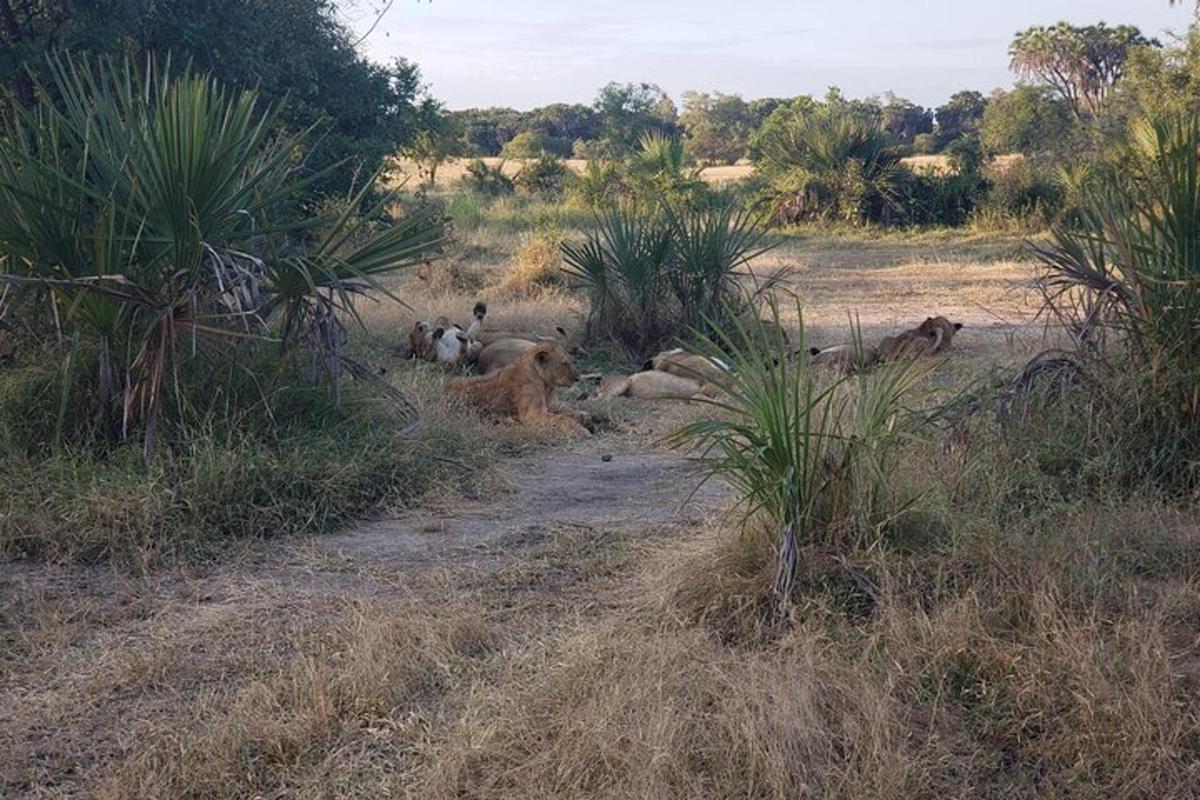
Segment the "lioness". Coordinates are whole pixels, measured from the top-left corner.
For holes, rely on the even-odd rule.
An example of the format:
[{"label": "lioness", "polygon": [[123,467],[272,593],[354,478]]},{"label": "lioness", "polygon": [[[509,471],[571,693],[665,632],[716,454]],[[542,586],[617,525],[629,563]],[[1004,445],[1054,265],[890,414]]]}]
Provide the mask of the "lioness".
[{"label": "lioness", "polygon": [[729,366],[718,359],[690,353],[680,348],[661,352],[643,364],[643,371],[653,370],[668,373],[704,384],[727,385],[731,376]]},{"label": "lioness", "polygon": [[590,432],[553,400],[556,388],[571,386],[578,380],[578,374],[570,358],[559,344],[552,342],[542,342],[524,351],[510,364],[494,374],[481,377],[452,379],[447,385],[448,391],[463,397],[484,411],[496,416],[513,417],[528,425],[552,427],[569,434],[588,436]]},{"label": "lioness", "polygon": [[421,321],[416,322],[409,336],[410,357],[434,362],[447,366],[474,363],[484,346],[474,339],[482,326],[488,308],[482,303],[477,303],[473,311],[473,321],[465,330],[442,315],[432,323]]},{"label": "lioness", "polygon": [[677,399],[716,395],[718,390],[712,386],[706,386],[697,380],[658,370],[649,370],[630,375],[609,374],[602,378],[597,394],[602,397],[625,397],[639,399]]},{"label": "lioness", "polygon": [[844,372],[851,372],[872,366],[880,360],[880,351],[871,346],[859,346],[855,344],[843,344],[825,348],[812,347],[809,351],[811,365],[818,367],[825,367]]}]

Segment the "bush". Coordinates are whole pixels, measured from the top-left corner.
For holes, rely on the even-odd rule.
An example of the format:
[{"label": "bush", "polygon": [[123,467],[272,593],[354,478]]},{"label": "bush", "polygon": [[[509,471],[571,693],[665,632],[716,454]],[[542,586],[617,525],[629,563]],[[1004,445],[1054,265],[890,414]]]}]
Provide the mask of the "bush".
[{"label": "bush", "polygon": [[490,166],[481,159],[474,159],[467,164],[464,175],[460,179],[461,187],[470,193],[491,198],[507,196],[513,194],[515,187],[514,181],[503,173],[503,162],[496,166]]},{"label": "bush", "polygon": [[607,161],[589,160],[583,172],[575,176],[570,185],[570,194],[579,204],[586,208],[596,209],[614,204],[623,197],[628,196],[628,189],[617,164]]},{"label": "bush", "polygon": [[563,194],[571,174],[569,168],[560,160],[546,155],[526,164],[514,178],[515,186],[524,193],[546,197],[557,197]]},{"label": "bush", "polygon": [[572,155],[572,141],[545,136],[534,131],[523,131],[504,144],[501,150],[501,157],[515,159],[536,159],[546,156],[553,156],[563,158]]},{"label": "bush", "polygon": [[1119,376],[1116,412],[1142,440],[1132,445],[1128,458],[1161,484],[1176,491],[1195,492],[1200,471],[1200,333],[1195,321],[1200,317],[1200,214],[1200,117],[1186,114],[1135,123],[1132,142],[1119,167],[1108,170],[1083,187],[1076,223],[1054,227],[1051,242],[1034,250],[1046,270],[1041,283],[1050,309],[1067,323],[1092,370]]},{"label": "bush", "polygon": [[1008,219],[1036,219],[1044,223],[1051,222],[1057,218],[1063,206],[1064,192],[1060,184],[1048,175],[1045,167],[1031,159],[1019,159],[996,171],[990,180],[985,205],[986,212]]},{"label": "bush", "polygon": [[660,349],[667,341],[687,337],[692,329],[719,328],[740,317],[748,305],[739,283],[739,269],[767,249],[764,233],[754,213],[731,204],[694,208],[665,201],[653,212],[628,203],[607,209],[597,216],[596,228],[583,245],[563,244],[562,249],[568,272],[582,282],[589,296],[590,306],[586,332],[588,340],[615,343],[638,360]]},{"label": "bush", "polygon": [[773,113],[754,138],[752,152],[756,166],[769,184],[768,197],[781,221],[794,222],[806,219],[837,220],[856,223],[903,221],[903,211],[897,205],[897,182],[906,179],[908,171],[901,163],[901,152],[876,118],[864,116],[840,105],[804,109],[782,108]]},{"label": "bush", "polygon": [[30,330],[49,331],[52,316],[77,356],[93,358],[90,371],[64,373],[96,376],[87,385],[102,441],[142,438],[146,459],[153,457],[160,432],[178,436],[187,414],[188,380],[211,385],[239,374],[246,349],[275,354],[307,350],[338,387],[344,331],[341,319],[355,317],[354,298],[380,288],[379,277],[431,258],[446,238],[442,218],[433,209],[417,208],[405,218],[380,229],[383,203],[363,218],[354,213],[373,186],[371,179],[337,217],[305,216],[295,205],[304,188],[293,163],[304,140],[273,135],[278,108],[259,110],[255,92],[229,92],[211,80],[186,72],[174,77],[153,66],[142,76],[131,65],[111,63],[95,69],[58,60],[51,65],[55,83],[35,109],[12,105],[0,117],[0,256],[14,272],[0,280],[39,297],[23,307],[34,317]]},{"label": "bush", "polygon": [[[756,336],[741,330],[704,343],[710,355],[726,357],[731,367],[727,398],[703,401],[715,411],[711,417],[684,426],[672,436],[677,444],[694,444],[700,452],[704,470],[727,481],[734,488],[746,521],[765,519],[772,528],[782,531],[777,601],[790,601],[796,572],[797,547],[816,543],[840,550],[872,548],[884,524],[895,521],[904,504],[894,496],[890,479],[894,470],[897,446],[913,433],[906,407],[915,386],[931,372],[930,361],[903,358],[873,370],[823,380],[804,359],[792,359],[790,345],[760,328]],[[780,328],[778,307],[772,305],[774,329]],[[800,328],[799,352],[804,353],[804,328]]]},{"label": "bush", "polygon": [[7,558],[33,557],[56,561],[112,559],[137,565],[211,551],[229,539],[323,532],[392,503],[411,500],[457,473],[447,458],[475,463],[480,438],[434,413],[426,416],[419,429],[406,435],[407,417],[377,395],[357,386],[345,387],[340,406],[323,386],[294,377],[276,382],[262,380],[265,370],[246,354],[237,378],[207,383],[187,374],[189,424],[171,438],[169,456],[146,468],[136,442],[117,443],[99,449],[94,441],[96,404],[82,382],[93,375],[82,352],[70,364],[71,380],[64,380],[61,353],[31,350],[17,366],[0,372],[0,466],[7,478],[0,487],[0,556]]}]

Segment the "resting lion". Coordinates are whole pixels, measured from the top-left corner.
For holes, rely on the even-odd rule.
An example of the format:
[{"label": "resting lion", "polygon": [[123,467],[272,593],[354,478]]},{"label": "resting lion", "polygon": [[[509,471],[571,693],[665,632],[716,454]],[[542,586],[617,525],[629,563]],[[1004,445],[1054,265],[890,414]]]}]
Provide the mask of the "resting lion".
[{"label": "resting lion", "polygon": [[705,385],[711,384],[727,386],[731,376],[729,366],[718,359],[690,353],[680,348],[661,352],[643,364],[643,371],[654,370],[689,379]]},{"label": "resting lion", "polygon": [[848,373],[860,369],[864,369],[872,366],[880,360],[880,352],[874,347],[864,345],[860,347],[854,344],[843,344],[825,348],[812,347],[809,351],[811,365],[817,367],[825,367]]},{"label": "resting lion", "polygon": [[648,370],[631,375],[611,374],[603,377],[598,388],[598,395],[602,397],[623,397],[639,399],[676,399],[700,397],[714,397],[718,390],[712,386],[706,386],[693,379],[658,370]]},{"label": "resting lion", "polygon": [[891,337],[885,337],[880,344],[879,353],[883,360],[897,357],[930,356],[936,355],[948,349],[954,336],[963,327],[962,323],[952,323],[943,316],[928,317],[917,327]]},{"label": "resting lion", "polygon": [[526,425],[552,427],[569,434],[587,436],[591,433],[553,399],[556,388],[572,386],[579,378],[570,358],[559,344],[552,342],[541,342],[523,352],[510,364],[492,375],[478,377],[453,379],[446,384],[448,391],[463,397],[482,410],[495,416],[516,418]]}]

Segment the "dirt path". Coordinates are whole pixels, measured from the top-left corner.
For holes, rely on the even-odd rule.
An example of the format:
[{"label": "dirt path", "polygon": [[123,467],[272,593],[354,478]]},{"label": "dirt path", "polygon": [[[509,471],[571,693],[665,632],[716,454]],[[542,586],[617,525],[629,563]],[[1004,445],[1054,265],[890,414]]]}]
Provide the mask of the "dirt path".
[{"label": "dirt path", "polygon": [[345,532],[312,540],[311,547],[320,552],[422,565],[440,561],[462,561],[492,556],[539,541],[549,530],[565,527],[633,533],[670,524],[696,522],[718,510],[728,495],[717,483],[709,482],[690,495],[700,481],[692,463],[679,454],[655,452],[624,452],[603,440],[567,451],[553,450],[513,460],[503,465],[503,474],[511,488],[491,501],[467,504],[453,510],[433,511],[424,509],[360,525]]}]

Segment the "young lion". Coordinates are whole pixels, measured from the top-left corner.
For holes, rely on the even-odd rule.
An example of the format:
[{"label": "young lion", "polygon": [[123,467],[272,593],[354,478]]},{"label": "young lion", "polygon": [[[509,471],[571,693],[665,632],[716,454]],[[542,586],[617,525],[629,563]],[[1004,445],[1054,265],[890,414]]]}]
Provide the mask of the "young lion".
[{"label": "young lion", "polygon": [[556,404],[553,394],[557,388],[571,386],[578,380],[578,374],[568,355],[556,342],[543,342],[525,351],[510,364],[494,374],[481,377],[453,379],[447,385],[448,391],[460,395],[483,410],[497,416],[514,416],[523,423],[530,425],[549,426],[569,434],[587,436],[591,433],[576,420],[563,413],[564,409]]}]

